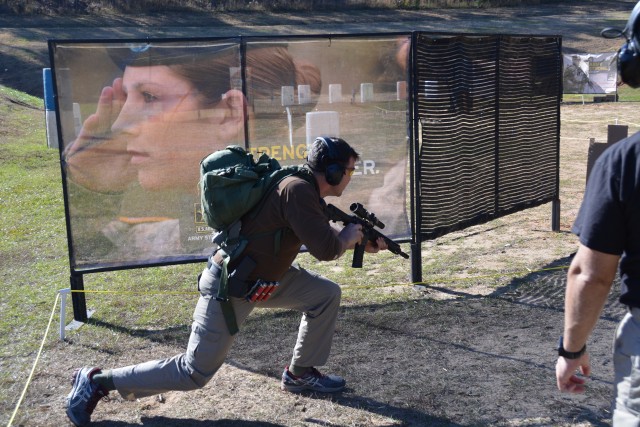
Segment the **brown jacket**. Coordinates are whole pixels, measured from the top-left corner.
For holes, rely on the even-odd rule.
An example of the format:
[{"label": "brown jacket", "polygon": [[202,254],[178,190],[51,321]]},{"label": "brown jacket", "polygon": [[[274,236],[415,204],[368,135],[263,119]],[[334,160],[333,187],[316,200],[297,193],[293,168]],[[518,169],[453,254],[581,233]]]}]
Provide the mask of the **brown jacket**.
[{"label": "brown jacket", "polygon": [[[253,218],[243,218],[241,234],[247,236],[262,235],[250,240],[242,256],[238,257],[237,264],[246,254],[258,263],[248,278],[252,281],[258,279],[269,281],[278,281],[289,268],[299,252],[303,244],[316,259],[323,261],[335,259],[342,253],[342,245],[323,210],[324,203],[320,198],[316,185],[299,177],[294,176],[284,179],[267,198],[263,207]],[[276,233],[269,233],[282,228],[279,252],[275,253]],[[235,263],[231,262],[230,271],[235,267]]]}]

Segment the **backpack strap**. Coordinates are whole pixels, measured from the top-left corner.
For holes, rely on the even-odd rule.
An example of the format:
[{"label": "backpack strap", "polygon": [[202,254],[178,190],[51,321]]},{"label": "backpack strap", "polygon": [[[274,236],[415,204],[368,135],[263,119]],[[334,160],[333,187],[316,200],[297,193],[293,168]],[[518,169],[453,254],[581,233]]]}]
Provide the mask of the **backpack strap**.
[{"label": "backpack strap", "polygon": [[228,264],[231,258],[228,256],[224,256],[223,259],[222,269],[218,293],[216,300],[220,302],[221,310],[229,331],[232,336],[236,334],[239,330],[232,304],[228,297]]}]

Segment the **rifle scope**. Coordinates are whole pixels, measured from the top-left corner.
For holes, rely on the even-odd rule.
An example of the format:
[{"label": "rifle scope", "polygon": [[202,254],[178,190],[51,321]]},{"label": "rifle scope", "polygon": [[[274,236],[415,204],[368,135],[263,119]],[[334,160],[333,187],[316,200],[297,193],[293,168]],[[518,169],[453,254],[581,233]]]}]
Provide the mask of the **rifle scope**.
[{"label": "rifle scope", "polygon": [[383,229],[386,225],[376,218],[375,214],[367,211],[362,204],[358,203],[352,203],[350,206],[350,210],[355,214],[360,217],[372,223],[376,227]]}]

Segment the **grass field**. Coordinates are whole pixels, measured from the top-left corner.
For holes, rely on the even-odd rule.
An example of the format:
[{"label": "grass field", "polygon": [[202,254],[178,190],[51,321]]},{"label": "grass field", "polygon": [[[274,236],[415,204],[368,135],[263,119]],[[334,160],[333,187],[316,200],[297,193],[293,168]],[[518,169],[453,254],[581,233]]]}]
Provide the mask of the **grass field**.
[{"label": "grass field", "polygon": [[[623,85],[618,88],[618,96],[619,102],[640,102],[640,92],[631,88],[627,85]],[[601,95],[585,95],[567,94],[563,94],[563,100],[565,103],[576,102],[583,103],[581,102],[589,103],[593,102],[594,98]]]}]

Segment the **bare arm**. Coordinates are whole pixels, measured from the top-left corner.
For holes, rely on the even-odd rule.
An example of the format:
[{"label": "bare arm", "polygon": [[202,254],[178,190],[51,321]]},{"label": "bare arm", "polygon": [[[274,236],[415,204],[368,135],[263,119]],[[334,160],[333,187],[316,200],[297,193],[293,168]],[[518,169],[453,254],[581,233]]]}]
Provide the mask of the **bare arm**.
[{"label": "bare arm", "polygon": [[[567,277],[567,285],[565,303],[564,349],[570,352],[577,352],[583,347],[596,324],[611,288],[620,257],[593,250],[581,244],[572,262]],[[586,352],[582,357],[575,359],[567,359],[559,356],[556,366],[557,385],[559,390],[574,393],[584,392],[584,380],[576,375],[575,371],[579,368],[583,375],[590,375],[590,369],[589,356]]]}]

